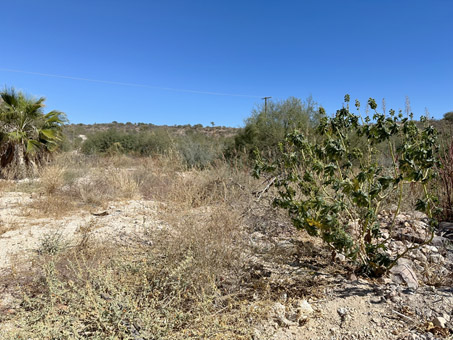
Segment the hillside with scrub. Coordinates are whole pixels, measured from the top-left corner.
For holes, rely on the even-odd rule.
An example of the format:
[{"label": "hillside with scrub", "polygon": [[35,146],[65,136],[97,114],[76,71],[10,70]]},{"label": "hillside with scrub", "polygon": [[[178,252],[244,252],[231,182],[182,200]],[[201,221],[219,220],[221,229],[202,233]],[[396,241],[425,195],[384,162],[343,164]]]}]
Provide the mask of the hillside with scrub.
[{"label": "hillside with scrub", "polygon": [[310,96],[304,100],[293,97],[256,106],[242,128],[197,125],[163,126],[141,123],[70,124],[63,111],[46,111],[44,98],[35,98],[12,88],[0,92],[0,339],[435,339],[450,339],[453,335],[453,122],[450,111],[440,121],[424,115],[415,120],[409,106],[403,111],[388,110],[371,98],[364,104],[345,95],[343,105],[335,112],[328,112]]}]

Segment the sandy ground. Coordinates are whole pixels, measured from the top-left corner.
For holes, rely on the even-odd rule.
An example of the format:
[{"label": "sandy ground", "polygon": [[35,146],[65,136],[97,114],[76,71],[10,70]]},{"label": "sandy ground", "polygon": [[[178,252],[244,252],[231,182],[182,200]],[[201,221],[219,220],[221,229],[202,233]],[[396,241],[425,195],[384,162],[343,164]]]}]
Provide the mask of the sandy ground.
[{"label": "sandy ground", "polygon": [[11,265],[11,260],[18,257],[26,257],[34,254],[40,248],[43,238],[49,235],[61,234],[63,240],[70,244],[87,228],[92,229],[92,236],[98,239],[106,238],[120,242],[127,242],[129,238],[138,236],[151,226],[160,226],[156,214],[159,205],[151,201],[134,200],[122,202],[116,202],[104,210],[78,211],[60,219],[46,218],[39,218],[30,216],[30,210],[25,208],[35,198],[31,198],[29,193],[4,192],[0,199],[0,224],[9,231],[0,235],[0,269]]}]

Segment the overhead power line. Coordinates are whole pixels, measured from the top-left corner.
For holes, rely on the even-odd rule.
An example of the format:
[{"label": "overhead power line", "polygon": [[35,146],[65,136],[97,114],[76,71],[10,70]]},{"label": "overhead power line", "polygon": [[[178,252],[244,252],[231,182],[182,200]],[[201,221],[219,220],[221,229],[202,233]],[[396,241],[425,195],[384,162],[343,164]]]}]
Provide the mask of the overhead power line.
[{"label": "overhead power line", "polygon": [[156,86],[145,84],[125,82],[113,81],[96,79],[79,77],[70,76],[66,75],[52,74],[38,72],[34,72],[14,69],[0,68],[0,71],[33,75],[56,78],[84,81],[116,85],[133,87],[137,87],[168,91],[189,93],[210,95],[223,96],[241,97],[252,98],[260,98],[260,96],[242,94],[207,91],[177,88]]}]

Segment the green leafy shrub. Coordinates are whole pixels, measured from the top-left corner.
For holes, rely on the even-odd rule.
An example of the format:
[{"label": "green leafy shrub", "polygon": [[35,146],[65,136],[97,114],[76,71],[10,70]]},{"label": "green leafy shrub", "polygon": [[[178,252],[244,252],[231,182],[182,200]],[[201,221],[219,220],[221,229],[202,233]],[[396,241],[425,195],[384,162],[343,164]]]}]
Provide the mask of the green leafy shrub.
[{"label": "green leafy shrub", "polygon": [[445,113],[443,117],[444,119],[450,123],[453,122],[453,111],[451,111],[446,113]]},{"label": "green leafy shrub", "polygon": [[184,163],[190,168],[194,167],[203,168],[207,166],[220,157],[221,151],[221,146],[208,139],[206,136],[199,134],[193,134],[179,138],[177,149]]},{"label": "green leafy shrub", "polygon": [[[356,100],[357,114],[349,112],[349,95],[345,97],[346,106],[337,111],[335,117],[327,117],[321,109],[322,118],[317,128],[318,135],[310,138],[298,130],[288,134],[280,146],[280,152],[273,161],[257,159],[254,176],[259,177],[264,174],[273,176],[275,185],[278,189],[278,196],[274,201],[275,205],[288,211],[294,225],[307,231],[310,235],[319,236],[333,249],[343,253],[358,264],[360,268],[369,274],[380,275],[395,264],[398,259],[417,246],[410,247],[395,256],[390,256],[388,250],[389,244],[393,241],[395,218],[389,229],[389,237],[383,237],[378,215],[389,197],[397,196],[397,215],[403,199],[403,190],[405,186],[421,186],[424,197],[418,199],[415,208],[432,218],[435,207],[435,197],[429,192],[429,184],[435,175],[435,169],[438,163],[437,157],[436,130],[422,117],[421,121],[425,123],[423,128],[409,117],[404,118],[400,111],[398,115],[392,109],[388,116],[377,112],[377,106],[374,99],[369,98],[368,105],[374,112],[373,117],[366,116],[363,120],[359,113],[360,103]],[[379,151],[385,145],[391,158],[391,167],[383,166]],[[354,143],[359,138],[364,138],[367,142],[365,151]],[[433,236],[433,231],[425,242],[430,242]]]},{"label": "green leafy shrub", "polygon": [[305,131],[312,130],[313,126],[319,121],[319,115],[317,109],[317,104],[310,96],[304,101],[294,97],[281,101],[268,101],[267,108],[260,106],[253,110],[251,116],[246,121],[246,125],[243,130],[238,133],[235,139],[233,148],[230,147],[227,151],[227,155],[233,155],[234,151],[239,152],[245,152],[253,156],[253,150],[257,149],[271,153],[278,149],[278,144],[285,136],[288,133],[296,128],[302,129]]}]

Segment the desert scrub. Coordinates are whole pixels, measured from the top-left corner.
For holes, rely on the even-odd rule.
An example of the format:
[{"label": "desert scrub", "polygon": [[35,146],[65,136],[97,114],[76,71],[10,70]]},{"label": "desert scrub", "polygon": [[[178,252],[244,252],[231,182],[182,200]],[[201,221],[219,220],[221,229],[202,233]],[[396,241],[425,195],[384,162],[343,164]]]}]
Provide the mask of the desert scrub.
[{"label": "desert scrub", "polygon": [[241,246],[239,242],[240,224],[239,218],[226,207],[220,207],[204,217],[196,215],[186,218],[172,215],[171,228],[161,232],[149,233],[150,240],[145,247],[142,242],[135,247],[101,246],[82,250],[67,248],[46,257],[40,256],[36,261],[33,271],[34,282],[21,287],[24,298],[16,315],[10,316],[19,327],[9,330],[5,336],[9,338],[94,339],[137,339],[250,339],[253,318],[256,313],[249,302],[233,298],[240,288],[232,283],[239,278]]},{"label": "desert scrub", "polygon": [[[436,200],[429,190],[431,180],[435,177],[438,161],[437,156],[436,131],[427,121],[426,117],[421,117],[422,127],[410,118],[391,110],[388,115],[378,112],[374,99],[369,98],[368,105],[374,112],[373,116],[360,117],[360,103],[356,100],[357,115],[349,111],[349,95],[345,95],[345,107],[336,112],[335,116],[327,117],[323,109],[319,111],[323,115],[317,128],[318,135],[310,139],[298,130],[287,135],[284,141],[280,143],[280,151],[274,160],[264,160],[259,157],[253,174],[257,177],[268,175],[279,191],[274,201],[275,205],[288,211],[294,225],[307,231],[310,235],[319,236],[334,250],[343,253],[357,264],[360,269],[369,274],[380,275],[393,266],[399,258],[419,245],[411,246],[392,257],[387,251],[389,244],[394,241],[394,219],[389,229],[389,237],[383,237],[378,215],[382,211],[384,202],[393,195],[397,198],[395,217],[402,206],[404,188],[408,186],[421,188],[423,195],[417,201],[414,208],[425,213],[432,219],[434,213]],[[391,167],[385,167],[379,161],[381,147],[386,147],[391,158]],[[365,148],[360,148],[353,141],[361,138],[366,140]],[[433,230],[423,244],[430,242],[434,234]],[[435,221],[431,219],[431,226],[434,227]]]}]

